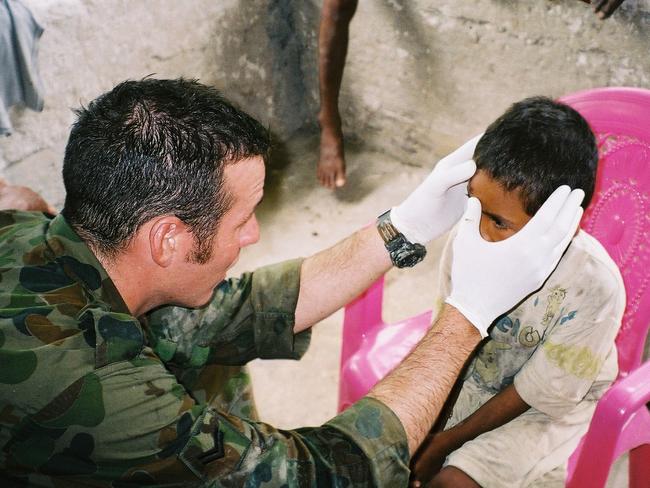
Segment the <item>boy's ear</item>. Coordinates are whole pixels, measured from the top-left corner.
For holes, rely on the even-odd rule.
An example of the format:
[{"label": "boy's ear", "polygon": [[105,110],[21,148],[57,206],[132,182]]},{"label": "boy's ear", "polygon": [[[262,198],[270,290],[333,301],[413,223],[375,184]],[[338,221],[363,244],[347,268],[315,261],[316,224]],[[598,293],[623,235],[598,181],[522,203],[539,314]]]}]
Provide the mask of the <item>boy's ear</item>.
[{"label": "boy's ear", "polygon": [[153,220],[152,224],[149,231],[149,246],[152,259],[155,263],[162,267],[168,267],[177,259],[181,258],[184,260],[188,252],[192,248],[187,249],[188,241],[193,242],[192,235],[186,225],[179,219],[175,216],[162,216]]}]

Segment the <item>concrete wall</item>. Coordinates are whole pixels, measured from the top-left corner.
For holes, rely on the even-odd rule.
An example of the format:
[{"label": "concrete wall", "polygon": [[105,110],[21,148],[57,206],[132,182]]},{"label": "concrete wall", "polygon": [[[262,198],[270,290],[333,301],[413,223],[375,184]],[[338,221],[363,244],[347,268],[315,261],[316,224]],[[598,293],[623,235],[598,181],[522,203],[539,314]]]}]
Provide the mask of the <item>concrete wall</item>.
[{"label": "concrete wall", "polygon": [[89,101],[118,82],[127,78],[139,78],[152,73],[162,76],[180,76],[197,77],[209,82],[216,82],[214,50],[220,46],[220,22],[225,11],[236,6],[236,1],[216,2],[210,0],[181,2],[172,1],[64,0],[25,0],[45,30],[40,42],[39,65],[45,88],[45,108],[42,114],[20,109],[13,111],[14,134],[0,142],[0,162],[6,165],[5,174],[12,182],[29,183],[41,191],[55,204],[63,204],[63,192],[60,173],[63,150],[74,115],[71,109]]},{"label": "concrete wall", "polygon": [[[356,149],[374,148],[415,166],[428,166],[439,155],[485,126],[512,102],[532,94],[559,95],[588,87],[619,85],[650,86],[650,0],[627,0],[613,17],[604,22],[598,20],[587,5],[576,0],[361,0],[351,31],[350,53],[342,90],[346,134]],[[18,108],[13,110],[14,134],[0,142],[0,168],[11,181],[32,184],[59,206],[64,198],[59,173],[64,144],[73,115],[70,109],[88,101],[121,80],[149,75],[195,77],[224,89],[228,95],[266,123],[283,139],[301,129],[314,130],[318,103],[316,60],[317,32],[320,1],[316,0],[69,0],[24,0],[45,28],[40,47],[40,67],[45,87],[46,110],[39,114]],[[349,168],[353,171],[372,171],[372,168]]]},{"label": "concrete wall", "polygon": [[481,130],[511,103],[527,96],[538,94],[554,96],[592,87],[618,85],[650,87],[650,2],[627,2],[618,14],[604,22],[598,20],[586,4],[576,1],[521,0],[419,1],[392,0],[377,2],[363,2],[354,23],[350,62],[344,87],[344,102],[349,122],[357,120],[360,135],[371,134],[400,159],[412,159],[415,164],[428,164],[431,152],[443,151]]}]

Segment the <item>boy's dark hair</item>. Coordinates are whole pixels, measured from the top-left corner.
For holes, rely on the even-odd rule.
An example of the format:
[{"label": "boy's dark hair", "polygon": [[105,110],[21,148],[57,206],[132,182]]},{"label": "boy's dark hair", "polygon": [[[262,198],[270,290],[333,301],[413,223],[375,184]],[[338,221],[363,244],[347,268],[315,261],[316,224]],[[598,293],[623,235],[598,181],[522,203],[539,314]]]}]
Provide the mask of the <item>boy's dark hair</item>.
[{"label": "boy's dark hair", "polygon": [[564,104],[545,97],[530,97],[514,104],[501,116],[489,126],[477,145],[473,156],[478,169],[486,171],[490,177],[502,184],[507,191],[520,190],[525,211],[532,216],[556,188],[562,185],[568,185],[573,189],[579,188],[586,192],[582,207],[587,207],[593,195],[598,159],[598,152],[595,137],[586,120],[575,110]]},{"label": "boy's dark hair", "polygon": [[147,78],[139,81],[125,81],[77,111],[78,118],[72,128],[65,152],[63,176],[66,193],[65,205],[62,213],[73,228],[94,250],[108,257],[113,257],[126,247],[140,226],[151,218],[166,214],[175,215],[191,228],[197,243],[191,259],[198,262],[208,261],[211,241],[221,217],[231,204],[231,197],[223,187],[223,166],[249,157],[260,156],[266,159],[270,147],[268,131],[253,118],[229,104],[216,89],[186,79],[166,80]]}]

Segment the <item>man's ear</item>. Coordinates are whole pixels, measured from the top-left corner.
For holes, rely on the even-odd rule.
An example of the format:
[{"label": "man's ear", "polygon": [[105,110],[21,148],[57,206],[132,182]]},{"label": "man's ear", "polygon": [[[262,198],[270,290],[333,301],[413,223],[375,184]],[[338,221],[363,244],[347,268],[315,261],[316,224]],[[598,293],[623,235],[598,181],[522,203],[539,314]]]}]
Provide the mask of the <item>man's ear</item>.
[{"label": "man's ear", "polygon": [[171,265],[174,259],[180,258],[184,259],[188,252],[188,240],[191,240],[191,234],[188,228],[181,220],[174,216],[161,216],[153,220],[149,232],[149,244],[152,260],[161,267],[167,267]]}]

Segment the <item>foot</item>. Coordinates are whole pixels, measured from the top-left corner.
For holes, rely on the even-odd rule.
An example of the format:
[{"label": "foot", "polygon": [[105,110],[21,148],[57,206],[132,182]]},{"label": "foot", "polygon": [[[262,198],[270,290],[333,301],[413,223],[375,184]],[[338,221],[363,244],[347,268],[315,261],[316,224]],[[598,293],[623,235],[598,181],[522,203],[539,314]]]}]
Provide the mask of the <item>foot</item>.
[{"label": "foot", "polygon": [[51,214],[56,214],[57,210],[46,202],[40,195],[29,188],[22,186],[9,185],[4,179],[0,179],[0,209],[12,209],[30,211],[39,211]]},{"label": "foot", "polygon": [[343,143],[342,134],[323,130],[321,134],[320,154],[317,166],[317,176],[322,186],[331,189],[342,187],[346,181],[346,169],[343,148]]}]

